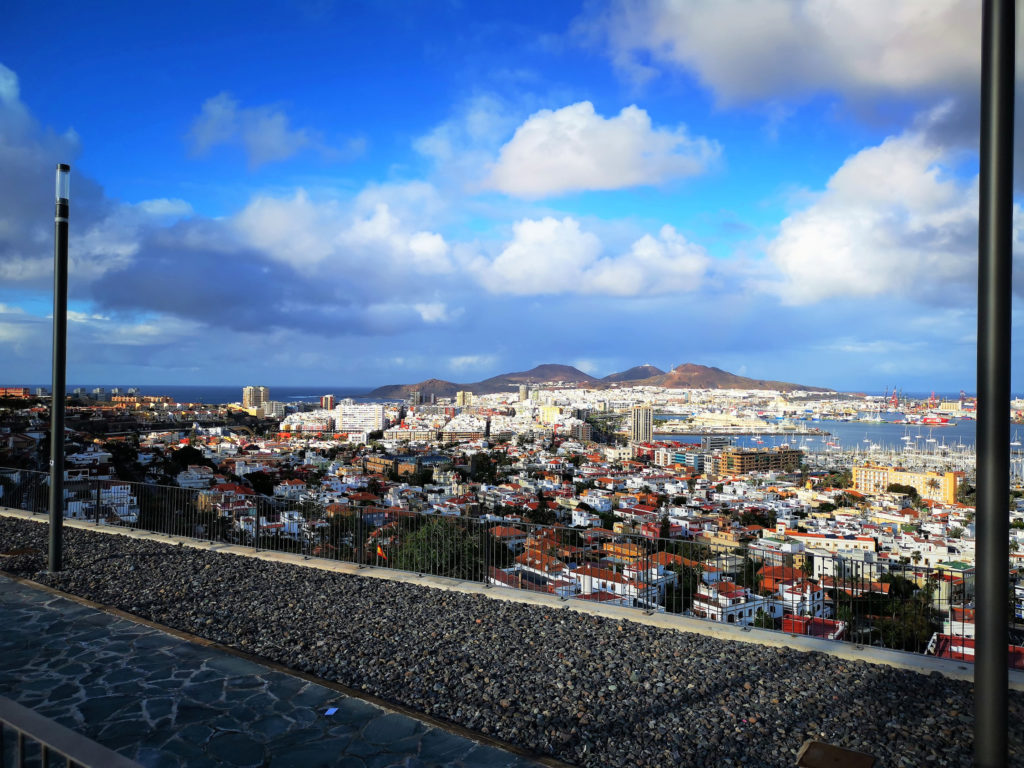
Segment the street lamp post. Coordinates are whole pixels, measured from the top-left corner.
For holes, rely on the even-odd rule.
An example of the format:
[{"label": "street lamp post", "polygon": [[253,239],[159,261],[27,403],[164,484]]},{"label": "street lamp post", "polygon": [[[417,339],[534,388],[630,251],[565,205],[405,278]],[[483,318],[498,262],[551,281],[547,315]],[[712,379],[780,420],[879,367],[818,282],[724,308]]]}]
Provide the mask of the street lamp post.
[{"label": "street lamp post", "polygon": [[48,565],[50,573],[62,571],[62,559],[64,499],[64,442],[66,367],[67,296],[68,288],[68,234],[70,165],[58,163],[56,174],[55,238],[54,251],[54,296],[52,366],[50,486],[49,509],[50,515]]},{"label": "street lamp post", "polygon": [[1012,282],[1013,202],[1013,143],[1015,56],[1015,10],[1013,0],[986,0],[983,5],[981,105],[977,370],[978,380],[977,436],[977,543],[975,701],[975,767],[980,768],[1002,768],[1007,765],[1008,747],[1007,727],[1008,649],[1007,624],[1008,592],[1008,532],[1007,489],[1009,485],[1009,425]]}]

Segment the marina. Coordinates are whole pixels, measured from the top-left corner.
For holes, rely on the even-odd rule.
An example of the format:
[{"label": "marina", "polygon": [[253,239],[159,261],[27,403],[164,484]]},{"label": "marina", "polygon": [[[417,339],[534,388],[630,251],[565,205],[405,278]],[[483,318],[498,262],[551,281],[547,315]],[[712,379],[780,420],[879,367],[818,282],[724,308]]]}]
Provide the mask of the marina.
[{"label": "marina", "polygon": [[[976,463],[975,440],[976,421],[966,419],[947,425],[908,424],[882,420],[859,421],[819,420],[810,428],[800,428],[805,422],[793,422],[794,429],[785,429],[773,424],[765,424],[765,429],[753,430],[732,427],[691,429],[687,432],[667,432],[660,428],[663,422],[656,424],[654,440],[687,443],[700,443],[702,437],[713,435],[729,436],[736,447],[753,449],[789,446],[805,451],[807,466],[816,469],[826,469],[866,462],[900,466],[917,470],[963,471],[973,478]],[[1011,472],[1014,485],[1024,484],[1024,453],[1021,437],[1024,430],[1020,425],[1011,424]]]}]

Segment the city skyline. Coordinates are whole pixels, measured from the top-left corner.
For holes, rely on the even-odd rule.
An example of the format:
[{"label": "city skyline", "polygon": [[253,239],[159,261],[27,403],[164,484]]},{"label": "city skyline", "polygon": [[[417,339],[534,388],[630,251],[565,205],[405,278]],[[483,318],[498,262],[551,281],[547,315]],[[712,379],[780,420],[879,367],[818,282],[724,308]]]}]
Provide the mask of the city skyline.
[{"label": "city skyline", "polygon": [[688,360],[743,375],[847,390],[974,391],[979,10],[973,3],[836,3],[827,12],[813,2],[694,5],[604,3],[477,8],[315,3],[286,6],[149,9],[57,3],[64,23],[54,31],[51,10],[17,1],[0,38],[0,369],[25,382],[46,381],[49,369],[52,177],[54,162],[72,162],[69,380],[147,384],[337,381],[354,386],[417,382],[430,376],[464,383],[553,361],[601,377],[648,361],[665,370]]}]

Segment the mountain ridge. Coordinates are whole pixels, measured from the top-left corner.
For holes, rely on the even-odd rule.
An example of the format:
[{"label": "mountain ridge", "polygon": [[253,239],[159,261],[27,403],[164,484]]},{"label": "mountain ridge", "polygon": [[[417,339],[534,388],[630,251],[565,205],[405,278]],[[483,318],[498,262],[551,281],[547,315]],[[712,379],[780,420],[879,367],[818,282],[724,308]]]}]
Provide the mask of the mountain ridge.
[{"label": "mountain ridge", "polygon": [[[470,391],[476,394],[488,394],[516,390],[521,384],[532,385],[555,382],[570,384],[584,384],[589,388],[599,389],[624,386],[654,386],[672,389],[737,389],[830,392],[835,390],[827,388],[780,381],[749,378],[728,372],[719,368],[692,363],[682,363],[668,372],[661,372],[658,368],[645,364],[600,378],[595,377],[569,365],[546,363],[529,370],[502,374],[478,382],[462,384],[436,378],[432,378],[413,384],[399,384],[380,386],[368,394],[372,397],[407,399],[412,391],[419,391],[423,396],[454,398],[457,391]],[[652,370],[660,372],[641,378],[624,378],[641,373],[647,373]]]}]

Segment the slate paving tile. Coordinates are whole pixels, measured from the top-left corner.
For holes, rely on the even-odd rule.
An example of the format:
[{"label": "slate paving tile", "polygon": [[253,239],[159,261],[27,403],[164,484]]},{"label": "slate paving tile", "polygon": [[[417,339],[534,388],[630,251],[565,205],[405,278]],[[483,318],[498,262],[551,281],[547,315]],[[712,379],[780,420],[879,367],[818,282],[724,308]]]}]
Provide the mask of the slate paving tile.
[{"label": "slate paving tile", "polygon": [[280,715],[272,715],[258,720],[252,723],[249,727],[251,732],[261,736],[268,741],[288,731],[294,722]]},{"label": "slate paving tile", "polygon": [[101,722],[110,720],[115,713],[134,702],[131,696],[120,694],[113,695],[102,695],[88,698],[76,705],[84,721],[89,722]]},{"label": "slate paving tile", "polygon": [[[135,759],[146,768],[205,768],[209,766],[349,766],[353,768],[453,768],[471,755],[479,766],[487,759],[499,760],[492,765],[530,765],[501,751],[482,752],[476,743],[303,679],[106,614],[61,598],[54,599],[0,577],[0,603],[8,630],[0,640],[0,691],[49,717]],[[328,706],[338,710],[326,717]]]},{"label": "slate paving tile", "polygon": [[264,758],[264,746],[250,737],[242,733],[224,733],[215,735],[209,742],[206,748],[206,753],[230,766],[249,766],[262,765]]},{"label": "slate paving tile", "polygon": [[388,714],[370,721],[361,731],[361,736],[368,741],[377,744],[388,745],[406,738],[416,733],[419,723],[410,718],[395,714]]},{"label": "slate paving tile", "polygon": [[178,734],[180,738],[193,745],[203,745],[214,733],[213,729],[204,724],[195,723],[181,728]]},{"label": "slate paving tile", "polygon": [[270,768],[332,768],[339,764],[339,760],[343,758],[348,745],[345,741],[332,741],[294,749],[283,755],[275,755],[270,762]]},{"label": "slate paving tile", "polygon": [[174,754],[163,749],[140,748],[132,758],[146,768],[181,768],[182,764],[182,760]]}]

